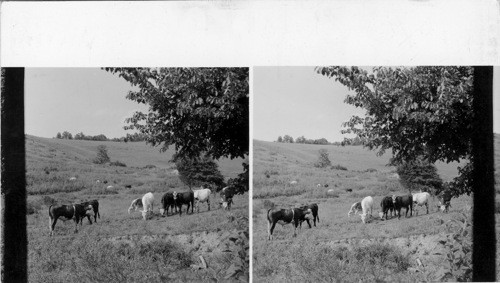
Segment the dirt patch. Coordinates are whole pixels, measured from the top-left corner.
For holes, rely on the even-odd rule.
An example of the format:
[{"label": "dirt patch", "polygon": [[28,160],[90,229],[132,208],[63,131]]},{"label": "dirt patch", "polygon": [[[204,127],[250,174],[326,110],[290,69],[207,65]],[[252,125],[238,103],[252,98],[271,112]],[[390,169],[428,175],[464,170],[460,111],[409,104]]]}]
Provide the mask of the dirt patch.
[{"label": "dirt patch", "polygon": [[[424,267],[428,270],[437,270],[446,259],[446,255],[449,251],[444,245],[443,239],[446,239],[448,233],[441,233],[437,234],[429,235],[424,234],[408,236],[409,237],[389,238],[354,239],[342,239],[328,242],[327,245],[333,247],[340,245],[343,245],[349,248],[363,246],[377,243],[393,245],[405,251],[410,257],[413,266],[417,268],[420,267]],[[418,271],[414,267],[413,271]]]}]

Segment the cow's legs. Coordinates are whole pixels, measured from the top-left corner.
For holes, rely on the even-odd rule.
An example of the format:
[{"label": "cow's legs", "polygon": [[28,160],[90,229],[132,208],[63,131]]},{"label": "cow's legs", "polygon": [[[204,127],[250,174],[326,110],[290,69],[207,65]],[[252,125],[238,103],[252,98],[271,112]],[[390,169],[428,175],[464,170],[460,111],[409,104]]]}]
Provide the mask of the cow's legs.
[{"label": "cow's legs", "polygon": [[53,219],[51,218],[53,217],[49,217],[50,219],[49,218],[50,224],[50,231],[51,229],[50,236],[54,235],[53,234],[53,232],[57,221],[57,217]]},{"label": "cow's legs", "polygon": [[427,212],[428,215],[429,213],[428,203],[426,202],[425,204]]},{"label": "cow's legs", "polygon": [[268,220],[268,240],[272,240],[273,238],[273,236],[272,235],[276,224],[277,223],[273,221],[272,225]]},{"label": "cow's legs", "polygon": [[77,216],[76,215],[74,220],[75,222],[75,228],[74,233],[77,233],[78,232],[77,227],[79,221],[79,217]]},{"label": "cow's legs", "polygon": [[207,199],[208,211],[210,211],[210,201],[211,200]]},{"label": "cow's legs", "polygon": [[310,229],[311,227],[312,229],[312,227],[310,223],[309,219],[306,218],[306,221]]}]

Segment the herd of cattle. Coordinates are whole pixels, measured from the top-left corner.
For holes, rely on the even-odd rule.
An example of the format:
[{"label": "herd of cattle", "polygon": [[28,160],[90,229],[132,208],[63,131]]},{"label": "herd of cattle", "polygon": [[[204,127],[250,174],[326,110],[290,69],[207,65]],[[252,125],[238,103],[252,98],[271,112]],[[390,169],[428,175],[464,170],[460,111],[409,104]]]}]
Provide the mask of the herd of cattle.
[{"label": "herd of cattle", "polygon": [[[310,220],[314,220],[314,227],[317,220],[319,223],[318,206],[316,203],[289,209],[280,209],[272,208],[267,211],[268,229],[268,239],[273,240],[273,232],[277,223],[283,225],[292,223],[294,230],[294,236],[296,236],[296,230],[305,220],[311,229]],[[412,194],[400,196],[393,195],[384,197],[380,203],[381,209],[379,213],[380,219],[388,220],[389,212],[392,218],[397,214],[399,220],[401,216],[401,209],[405,207],[405,217],[408,217],[408,211],[410,211],[410,217],[413,213],[413,205],[424,206],[429,214],[429,204],[431,196],[428,192],[420,192]],[[348,218],[353,214],[359,214],[363,223],[365,223],[372,217],[374,199],[370,196],[366,196],[359,202],[353,203],[348,213]],[[451,202],[452,195],[450,191],[444,191],[439,197],[439,202],[438,206],[441,211],[448,212]],[[418,209],[416,213],[418,216]]]},{"label": "herd of cattle", "polygon": [[[84,218],[88,218],[89,223],[92,224],[91,215],[94,219],[95,223],[100,216],[98,199],[86,202],[67,205],[51,205],[49,208],[50,230],[51,237],[58,219],[65,221],[73,219],[75,224],[75,233],[77,232],[78,222],[81,226]],[[210,198],[212,191],[207,188],[203,187],[198,190],[190,190],[186,192],[167,192],[162,196],[161,203],[160,214],[168,216],[168,209],[171,213],[178,212],[180,217],[182,214],[182,206],[187,205],[186,214],[191,206],[191,213],[193,213],[195,204],[199,213],[199,203],[207,203],[209,211],[210,209]],[[142,198],[134,199],[128,209],[129,215],[132,210],[141,209],[142,216],[144,220],[150,219],[153,214],[154,198],[154,194],[150,192],[145,194]],[[229,187],[225,187],[220,191],[220,195],[219,207],[223,207],[226,210],[230,210],[235,192]]]}]

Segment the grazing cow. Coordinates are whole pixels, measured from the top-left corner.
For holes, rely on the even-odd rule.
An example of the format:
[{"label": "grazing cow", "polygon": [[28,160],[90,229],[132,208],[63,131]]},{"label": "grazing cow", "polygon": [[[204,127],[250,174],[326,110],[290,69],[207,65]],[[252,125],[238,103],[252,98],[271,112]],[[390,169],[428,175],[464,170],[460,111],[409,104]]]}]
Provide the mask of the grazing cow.
[{"label": "grazing cow", "polygon": [[96,179],[96,182],[97,184],[102,182],[98,179],[97,181]]},{"label": "grazing cow", "polygon": [[321,188],[321,184],[317,184],[318,189],[320,186]]},{"label": "grazing cow", "polygon": [[193,213],[194,207],[194,191],[190,190],[191,191],[178,193],[174,191],[173,193],[174,201],[179,211],[179,216],[183,215],[182,214],[182,205],[186,203],[187,207],[186,213],[188,213],[190,206],[191,208],[191,213]]},{"label": "grazing cow", "polygon": [[106,180],[104,180],[103,183],[106,184],[109,182]]},{"label": "grazing cow", "polygon": [[412,195],[397,196],[393,195],[392,197],[395,211],[398,213],[398,219],[400,219],[401,215],[401,208],[406,208],[405,217],[408,217],[407,213],[410,211],[410,217],[412,216],[413,206],[413,199]]},{"label": "grazing cow", "polygon": [[131,188],[133,186],[129,185],[125,185],[125,188]]},{"label": "grazing cow", "polygon": [[210,200],[211,190],[207,188],[203,188],[201,189],[192,191],[194,192],[194,197],[197,209],[198,214],[199,213],[199,209],[200,203],[202,203],[206,202],[208,206],[208,211],[210,211]]},{"label": "grazing cow", "polygon": [[73,177],[69,178],[69,181],[76,181],[77,178],[76,177]]},{"label": "grazing cow", "polygon": [[[373,201],[373,198],[370,196],[366,196],[361,202],[362,211],[361,218],[361,219],[363,223],[366,223],[366,218],[368,215],[371,219],[372,215]],[[369,215],[368,213],[369,211]]]},{"label": "grazing cow", "polygon": [[143,207],[142,199],[140,198],[137,199],[134,199],[131,204],[132,205],[128,208],[128,212],[130,215],[130,213],[133,208],[136,212],[138,208],[140,209],[144,208]]},{"label": "grazing cow", "polygon": [[446,190],[442,192],[439,197],[439,208],[442,212],[446,212],[446,214],[449,210],[449,207],[451,207],[451,200],[452,196],[451,191],[447,190]]},{"label": "grazing cow", "polygon": [[154,195],[150,192],[148,192],[142,197],[143,211],[141,211],[143,219],[146,220],[147,220],[148,216],[149,215],[153,213],[154,199]]},{"label": "grazing cow", "polygon": [[300,221],[305,221],[307,217],[310,217],[312,213],[310,208],[293,208],[291,209],[269,209],[267,214],[268,226],[268,239],[272,240],[272,236],[276,223],[283,225],[290,224],[293,220],[294,232],[294,236],[296,236],[296,230],[299,225]]},{"label": "grazing cow", "polygon": [[73,219],[75,223],[75,228],[74,232],[77,233],[77,224],[84,218],[88,215],[93,215],[93,208],[90,204],[86,206],[79,204],[74,204],[72,205],[51,205],[49,208],[50,231],[50,236],[52,236],[56,223],[59,218],[64,221]]},{"label": "grazing cow", "polygon": [[345,189],[346,192],[352,192],[352,189]]},{"label": "grazing cow", "polygon": [[[308,205],[302,207],[303,211],[304,210],[310,209],[312,214],[312,218],[315,228],[316,226],[316,220],[319,224],[319,216],[318,211],[319,209],[317,204],[315,203]],[[312,228],[308,218],[305,219],[305,220],[308,224],[310,228]],[[301,221],[300,224],[301,227],[303,221]]]},{"label": "grazing cow", "polygon": [[350,209],[348,213],[348,217],[349,217],[353,214],[357,214],[358,212],[362,210],[361,203],[362,202],[357,202],[353,204]]},{"label": "grazing cow", "polygon": [[292,181],[288,184],[293,185],[295,185],[299,182],[296,181]]},{"label": "grazing cow", "polygon": [[[431,195],[427,192],[419,192],[421,193],[416,193],[412,195],[413,203],[416,205],[421,206],[425,205],[426,206],[427,214],[429,214],[429,210],[428,206]],[[418,211],[416,206],[415,208],[416,212],[416,215],[418,215]]]},{"label": "grazing cow", "polygon": [[[97,218],[98,216],[100,220],[99,205],[99,204],[98,200],[93,200],[89,201],[81,203],[84,207],[88,207],[88,205],[91,205],[93,209],[94,221],[95,222],[97,222]],[[92,223],[90,216],[90,215],[87,214],[88,221],[89,221],[91,225]],[[82,220],[81,224],[81,226],[83,222]]]},{"label": "grazing cow", "polygon": [[394,208],[394,204],[392,198],[392,196],[387,196],[383,198],[381,202],[381,210],[379,213],[380,218],[383,219],[385,215],[385,220],[387,220],[389,211],[391,212],[391,217],[393,216]]},{"label": "grazing cow", "polygon": [[160,211],[161,215],[164,215],[165,210],[168,217],[168,209],[171,208],[171,213],[173,213],[175,207],[175,203],[173,195],[173,193],[169,192],[168,192],[164,194],[161,200],[162,207],[161,207]]},{"label": "grazing cow", "polygon": [[220,195],[221,199],[220,206],[223,206],[224,210],[230,210],[231,206],[231,205],[233,202],[234,193],[233,190],[230,189],[230,187],[226,187],[221,190]]},{"label": "grazing cow", "polygon": [[113,187],[114,186],[111,185],[107,186],[107,189],[112,189]]},{"label": "grazing cow", "polygon": [[330,186],[327,184],[324,185],[325,189],[326,188]]}]

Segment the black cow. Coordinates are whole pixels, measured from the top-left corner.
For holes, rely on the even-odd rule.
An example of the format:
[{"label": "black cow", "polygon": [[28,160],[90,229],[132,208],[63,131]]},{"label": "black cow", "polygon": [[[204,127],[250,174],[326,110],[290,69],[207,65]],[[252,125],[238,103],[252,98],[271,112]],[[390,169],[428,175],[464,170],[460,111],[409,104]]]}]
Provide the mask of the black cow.
[{"label": "black cow", "polygon": [[[81,203],[82,205],[86,207],[89,205],[91,205],[93,209],[94,217],[94,222],[97,222],[97,218],[98,216],[100,220],[99,205],[99,204],[98,200],[93,200],[89,201]],[[91,225],[92,223],[90,215],[87,214],[88,221],[89,221]],[[83,221],[79,223],[82,225]]]},{"label": "black cow", "polygon": [[387,196],[383,198],[381,202],[381,213],[382,213],[380,217],[382,219],[385,215],[385,220],[387,220],[389,211],[391,212],[391,217],[393,217],[394,209],[394,205],[393,200],[391,196]]},{"label": "black cow", "polygon": [[307,217],[311,217],[312,212],[310,208],[293,208],[291,209],[269,209],[267,214],[268,226],[268,239],[272,241],[272,234],[275,227],[276,223],[283,225],[290,224],[293,220],[294,232],[294,236],[296,236],[296,230],[299,225],[301,221],[305,221]]},{"label": "black cow", "polygon": [[194,191],[190,190],[191,191],[178,193],[174,191],[173,196],[175,204],[178,208],[180,217],[182,214],[182,205],[185,204],[187,205],[187,209],[186,212],[187,214],[191,205],[191,213],[193,213],[194,205]]},{"label": "black cow", "polygon": [[219,209],[222,205],[224,208],[225,209],[230,210],[231,206],[231,205],[233,202],[233,198],[235,194],[233,190],[229,187],[226,187],[222,189],[220,193],[221,200],[219,204]]},{"label": "black cow", "polygon": [[[319,223],[318,205],[315,203],[308,205],[302,207],[303,211],[304,210],[310,209],[312,214],[312,218],[315,228],[316,226],[316,219]],[[311,228],[312,228],[308,218],[305,218],[305,220],[309,226]],[[301,227],[303,221],[301,221],[300,224]]]},{"label": "black cow", "polygon": [[176,206],[175,199],[174,201],[174,196],[172,192],[168,192],[164,194],[161,200],[162,209],[161,210],[161,214],[164,215],[165,211],[167,216],[168,216],[168,209],[171,208],[171,214],[173,214],[174,210],[174,209]]},{"label": "black cow", "polygon": [[449,207],[451,207],[451,204],[452,194],[450,190],[446,190],[442,192],[438,198],[439,202],[439,206],[440,210],[444,212],[448,212],[449,211]]},{"label": "black cow", "polygon": [[411,194],[410,195],[398,196],[393,195],[392,198],[394,206],[395,211],[398,213],[398,219],[400,219],[401,213],[401,208],[406,208],[405,217],[409,217],[408,216],[407,214],[410,209],[410,217],[412,216],[413,204],[413,198]]},{"label": "black cow", "polygon": [[74,233],[78,232],[77,229],[77,224],[82,220],[88,215],[93,215],[93,208],[90,204],[86,206],[79,204],[74,204],[72,205],[51,205],[49,208],[50,230],[51,230],[50,235],[51,237],[53,234],[53,232],[58,219],[61,217],[62,220],[68,220],[73,219],[75,223],[75,228]]}]

